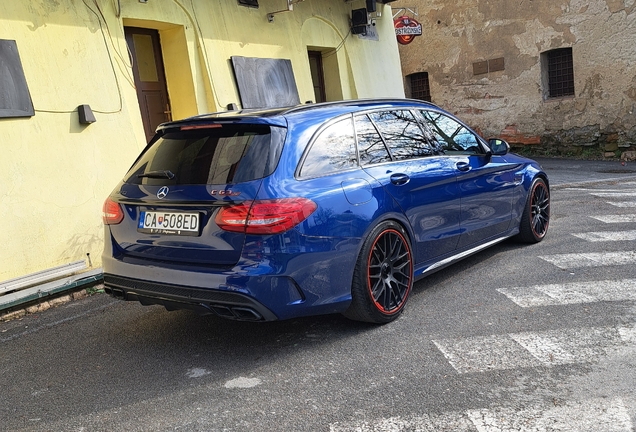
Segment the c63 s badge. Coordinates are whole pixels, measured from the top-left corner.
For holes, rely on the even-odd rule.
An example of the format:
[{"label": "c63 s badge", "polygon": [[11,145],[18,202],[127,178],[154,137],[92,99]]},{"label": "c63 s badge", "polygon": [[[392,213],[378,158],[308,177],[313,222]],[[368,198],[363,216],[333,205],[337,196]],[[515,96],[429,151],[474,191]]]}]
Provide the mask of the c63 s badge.
[{"label": "c63 s badge", "polygon": [[210,195],[215,196],[238,196],[242,193],[241,192],[237,192],[227,189],[229,190],[216,190],[214,189],[209,191]]}]

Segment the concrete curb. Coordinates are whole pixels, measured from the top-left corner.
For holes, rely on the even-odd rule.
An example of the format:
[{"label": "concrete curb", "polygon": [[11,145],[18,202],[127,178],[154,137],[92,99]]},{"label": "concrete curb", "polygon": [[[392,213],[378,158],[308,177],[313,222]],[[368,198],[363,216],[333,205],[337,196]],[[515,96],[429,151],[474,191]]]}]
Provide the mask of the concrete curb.
[{"label": "concrete curb", "polygon": [[31,314],[40,313],[52,308],[60,306],[70,302],[82,299],[94,294],[102,292],[104,286],[103,283],[99,283],[99,284],[63,295],[29,305],[23,308],[4,313],[0,313],[0,322],[5,322],[24,317]]}]

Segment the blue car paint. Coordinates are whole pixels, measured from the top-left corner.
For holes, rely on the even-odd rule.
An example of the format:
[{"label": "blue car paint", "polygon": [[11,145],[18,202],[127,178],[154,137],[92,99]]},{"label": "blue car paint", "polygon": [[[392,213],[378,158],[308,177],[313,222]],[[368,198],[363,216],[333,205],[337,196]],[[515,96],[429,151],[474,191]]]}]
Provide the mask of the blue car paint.
[{"label": "blue car paint", "polygon": [[[258,122],[287,128],[286,139],[276,170],[266,178],[235,185],[221,185],[227,189],[241,193],[241,199],[269,199],[302,196],[319,204],[318,209],[297,227],[278,235],[258,236],[218,231],[194,240],[184,247],[177,247],[166,256],[158,254],[148,261],[149,249],[177,240],[164,237],[142,235],[130,227],[120,235],[129,241],[118,244],[107,225],[103,263],[105,272],[140,280],[243,294],[255,299],[279,319],[346,311],[351,301],[351,286],[354,268],[364,240],[373,227],[385,220],[396,220],[405,228],[415,253],[415,277],[421,276],[440,263],[475,245],[511,236],[519,232],[519,224],[529,189],[535,176],[547,177],[536,163],[516,155],[492,156],[486,164],[485,156],[440,156],[405,162],[394,162],[350,170],[313,179],[296,179],[296,169],[308,142],[326,121],[355,111],[356,106],[335,106],[331,109],[299,111],[283,117],[274,112],[269,116],[252,119],[242,118],[237,122]],[[188,208],[205,213],[203,226],[213,218],[215,201],[232,201],[232,197],[214,197],[209,193],[216,185],[177,187],[170,191],[172,200],[167,208],[182,209],[180,202],[188,203]],[[139,211],[152,210],[161,203],[155,197],[160,186],[140,187],[122,182],[111,196],[116,200],[125,199],[125,216],[135,222]],[[372,102],[360,102],[360,110],[382,107],[410,108],[414,101],[391,101],[383,105]],[[391,174],[406,174],[410,180],[404,185],[391,184]],[[473,168],[467,173],[457,171],[457,162],[466,162]],[[218,120],[216,116],[199,116],[190,122]],[[136,200],[143,204],[130,204]]]}]

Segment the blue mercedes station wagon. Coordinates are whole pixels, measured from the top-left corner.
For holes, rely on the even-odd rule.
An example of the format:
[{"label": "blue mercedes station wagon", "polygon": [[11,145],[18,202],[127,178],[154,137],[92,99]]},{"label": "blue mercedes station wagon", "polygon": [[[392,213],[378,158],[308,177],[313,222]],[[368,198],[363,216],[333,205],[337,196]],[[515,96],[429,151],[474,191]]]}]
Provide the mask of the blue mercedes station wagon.
[{"label": "blue mercedes station wagon", "polygon": [[404,308],[416,280],[510,237],[529,243],[541,242],[548,230],[550,210],[549,179],[536,162],[510,153],[508,143],[498,139],[484,140],[461,121],[435,105],[413,100],[374,99],[337,102],[255,111],[233,111],[198,116],[161,125],[157,133],[104,204],[105,244],[103,260],[105,290],[116,298],[166,306],[167,310],[185,309],[239,320],[266,321],[340,312],[351,319],[385,324],[397,318]]}]

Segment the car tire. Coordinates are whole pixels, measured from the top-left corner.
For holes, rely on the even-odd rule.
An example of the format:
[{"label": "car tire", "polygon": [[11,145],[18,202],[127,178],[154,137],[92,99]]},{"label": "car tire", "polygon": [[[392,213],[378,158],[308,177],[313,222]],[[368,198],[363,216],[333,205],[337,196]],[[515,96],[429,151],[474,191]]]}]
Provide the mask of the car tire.
[{"label": "car tire", "polygon": [[401,225],[393,221],[386,221],[377,225],[365,240],[356,263],[352,284],[352,303],[344,315],[352,320],[383,324],[393,321],[401,314],[403,310],[413,285],[413,260],[411,247],[407,234]]},{"label": "car tire", "polygon": [[533,182],[527,197],[520,225],[520,231],[516,238],[519,241],[526,243],[537,243],[543,240],[548,230],[550,214],[550,195],[548,187],[545,181],[541,178],[536,178]]}]

